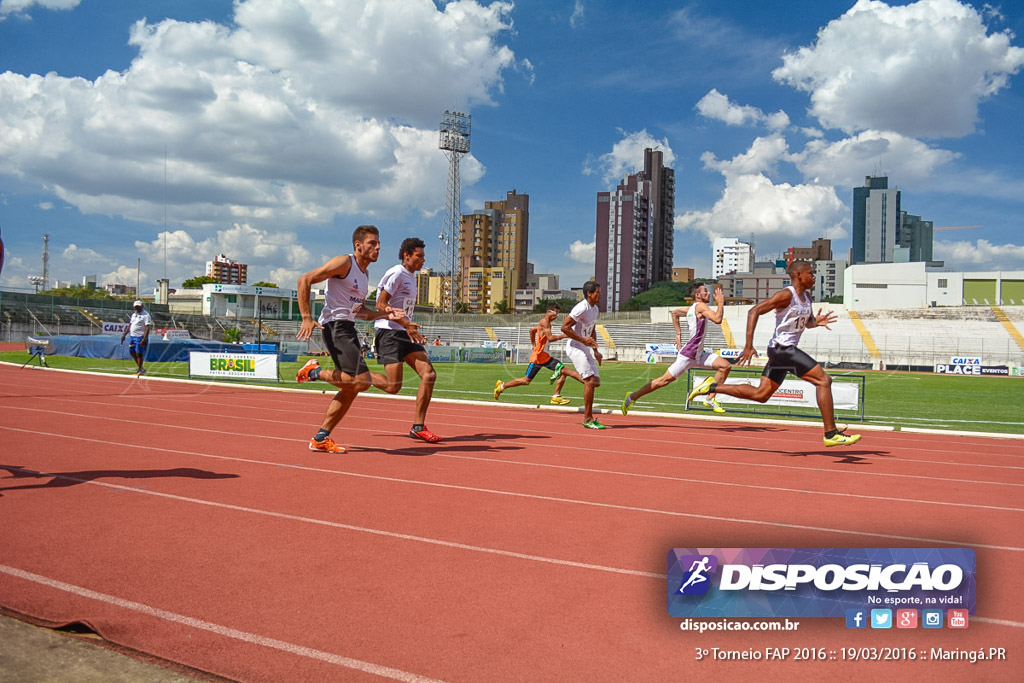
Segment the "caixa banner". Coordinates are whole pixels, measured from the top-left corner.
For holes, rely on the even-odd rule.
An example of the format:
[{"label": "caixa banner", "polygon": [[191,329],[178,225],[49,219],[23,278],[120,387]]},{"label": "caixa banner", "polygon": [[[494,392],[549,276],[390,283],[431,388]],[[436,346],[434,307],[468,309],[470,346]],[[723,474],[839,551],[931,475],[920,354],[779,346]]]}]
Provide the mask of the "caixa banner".
[{"label": "caixa banner", "polygon": [[971,548],[675,548],[668,552],[667,590],[668,612],[672,617],[845,617],[847,609],[902,608],[957,608],[975,612],[976,558]]}]

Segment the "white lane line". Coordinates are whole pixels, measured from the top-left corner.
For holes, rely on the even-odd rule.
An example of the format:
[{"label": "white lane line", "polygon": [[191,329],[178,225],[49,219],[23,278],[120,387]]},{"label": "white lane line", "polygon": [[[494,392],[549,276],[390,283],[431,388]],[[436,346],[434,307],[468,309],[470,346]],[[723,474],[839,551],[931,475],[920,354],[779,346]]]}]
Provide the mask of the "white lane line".
[{"label": "white lane line", "polygon": [[[124,491],[149,495],[172,500],[287,520],[376,535],[403,540],[424,543],[452,548],[570,567],[595,570],[624,575],[664,579],[665,575],[661,574],[579,562],[529,554],[389,531],[255,508],[184,496],[94,480],[77,478],[57,473],[39,473],[47,476]],[[260,464],[266,464],[259,461],[249,461],[242,459],[213,456],[226,460],[237,460]],[[295,469],[310,470],[315,469],[290,465],[281,465]],[[22,468],[11,468],[20,471],[29,471]],[[388,479],[381,477],[367,477],[375,479]],[[323,472],[333,472],[329,470],[319,470]],[[404,480],[394,479],[399,482]]]},{"label": "white lane line", "polygon": [[[981,544],[954,540],[919,537],[760,520],[755,520],[657,509],[484,488],[341,471],[297,465],[171,449],[159,449],[165,452],[204,457],[218,460],[240,462],[372,480],[391,482],[519,498],[675,517],[801,530],[948,545],[1020,552],[1024,552],[1022,547]],[[468,545],[350,525],[186,497],[89,480],[82,480],[58,474],[53,474],[65,479],[201,504],[232,509],[394,537],[534,560],[636,575],[645,575],[648,573],[585,564]],[[59,434],[41,435],[48,439],[63,438],[152,451],[152,447]],[[30,431],[0,426],[0,429],[38,434]]]},{"label": "white lane line", "polygon": [[15,568],[0,564],[0,572],[27,581],[75,595],[174,623],[209,632],[232,639],[339,666],[406,683],[438,683],[437,679],[433,679],[397,669],[310,648],[228,627],[222,625],[172,612],[64,582]]},{"label": "white lane line", "polygon": [[[815,467],[802,467],[734,460],[658,454],[589,447],[588,452],[615,455],[621,455],[735,466],[780,469],[801,472],[818,472],[822,473],[887,477],[993,486],[1024,487],[1024,483],[994,481],[880,472],[856,471]],[[5,406],[10,409],[64,416],[82,417],[91,420],[105,420],[154,427],[192,431],[235,437],[275,440],[295,443],[297,439],[245,432],[230,432],[223,429],[210,429],[198,427],[121,418],[102,415],[94,415],[16,406]],[[384,449],[377,446],[347,442],[350,447],[385,452],[408,452],[410,449]],[[263,418],[245,417],[249,421],[263,422],[294,427],[294,423]],[[353,419],[351,426],[345,426],[346,433],[360,432],[374,434],[379,430],[359,428]],[[1014,470],[1023,468],[992,465],[976,465],[982,467]],[[161,409],[162,411],[191,416],[189,411],[170,409]],[[489,443],[515,443],[511,441],[490,439]],[[551,433],[533,430],[521,431],[549,435]],[[896,462],[918,464],[924,461],[907,461],[901,460]],[[962,463],[929,463],[934,464],[956,464],[970,466]],[[686,445],[687,442],[679,441],[676,445]],[[842,453],[836,453],[834,457],[842,457]],[[692,443],[698,446],[707,448],[702,444]],[[477,427],[480,425],[464,425],[470,427]]]}]

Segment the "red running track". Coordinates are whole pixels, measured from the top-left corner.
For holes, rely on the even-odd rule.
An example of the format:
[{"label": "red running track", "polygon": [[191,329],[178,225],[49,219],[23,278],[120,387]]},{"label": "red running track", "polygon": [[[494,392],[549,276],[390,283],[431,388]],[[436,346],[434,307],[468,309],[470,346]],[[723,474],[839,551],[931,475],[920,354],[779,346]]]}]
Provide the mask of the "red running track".
[{"label": "red running track", "polygon": [[[323,394],[0,367],[0,605],[48,625],[84,622],[110,641],[221,676],[246,681],[397,680],[498,681],[677,681],[699,676],[802,680],[851,680],[880,675],[961,677],[966,680],[1018,680],[1024,641],[1024,530],[1024,441],[983,437],[870,432],[854,448],[823,449],[820,428],[638,416],[608,416],[605,432],[583,431],[575,414],[436,401],[427,424],[446,439],[436,446],[410,441],[411,401],[362,395],[334,435],[351,450],[341,457],[312,453],[305,446],[328,404]],[[804,619],[796,632],[683,632],[665,608],[666,554],[672,547],[931,547],[975,547],[978,560],[978,610],[966,631],[850,631],[840,619]],[[1008,661],[841,661],[841,647],[1007,648]],[[812,647],[838,651],[835,661],[695,661],[697,648],[763,652],[766,647]]]}]

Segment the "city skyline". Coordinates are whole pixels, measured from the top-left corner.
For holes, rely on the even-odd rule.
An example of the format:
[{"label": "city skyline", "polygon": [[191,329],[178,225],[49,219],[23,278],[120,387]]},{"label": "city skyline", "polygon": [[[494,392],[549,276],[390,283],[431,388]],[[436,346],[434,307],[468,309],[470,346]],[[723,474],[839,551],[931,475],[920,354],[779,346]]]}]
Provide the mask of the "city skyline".
[{"label": "city skyline", "polygon": [[595,272],[595,197],[642,168],[644,147],[660,150],[676,178],[674,264],[709,277],[713,237],[755,238],[757,254],[772,255],[826,236],[841,259],[850,249],[853,190],[869,175],[885,175],[904,195],[904,209],[939,226],[984,225],[982,229],[936,233],[934,258],[958,270],[1024,269],[1020,219],[1024,193],[1023,143],[1018,139],[1024,12],[1018,5],[977,5],[941,0],[908,3],[798,1],[784,14],[773,6],[651,2],[640,9],[593,1],[491,3],[382,0],[376,3],[300,1],[283,5],[256,0],[145,0],[120,6],[71,0],[0,2],[0,225],[8,252],[0,286],[24,288],[41,269],[42,234],[50,233],[50,278],[76,282],[93,273],[103,282],[134,283],[141,258],[143,292],[164,275],[164,251],[171,286],[202,272],[205,262],[220,252],[250,265],[250,278],[292,286],[298,275],[349,249],[351,231],[361,223],[379,225],[384,247],[373,280],[395,261],[400,239],[415,234],[427,242],[427,266],[436,266],[447,163],[438,147],[438,123],[445,108],[473,114],[473,151],[462,161],[462,213],[471,213],[512,188],[531,196],[530,262],[562,277],[563,287],[578,286]]}]

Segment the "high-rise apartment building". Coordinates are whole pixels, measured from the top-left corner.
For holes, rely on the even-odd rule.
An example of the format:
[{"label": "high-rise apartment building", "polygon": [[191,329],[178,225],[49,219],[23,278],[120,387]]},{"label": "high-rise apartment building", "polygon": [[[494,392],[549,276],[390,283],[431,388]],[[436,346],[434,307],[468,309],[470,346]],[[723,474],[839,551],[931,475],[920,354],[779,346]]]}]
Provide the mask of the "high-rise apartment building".
[{"label": "high-rise apartment building", "polygon": [[901,194],[897,189],[888,189],[888,176],[866,176],[864,187],[854,188],[853,205],[853,233],[851,259],[851,264],[893,262],[893,248],[898,244]]},{"label": "high-rise apartment building", "polygon": [[218,284],[246,284],[247,278],[247,264],[239,263],[229,258],[223,254],[218,254],[214,260],[206,263],[206,275],[217,278]]},{"label": "high-rise apartment building", "polygon": [[755,251],[751,245],[734,238],[716,238],[713,243],[713,253],[712,276],[717,279],[731,272],[748,273],[753,271]]},{"label": "high-rise apartment building", "polygon": [[674,170],[664,166],[663,152],[646,148],[644,158],[644,177],[651,182],[650,210],[652,229],[651,263],[650,284],[672,280],[674,254],[674,210],[675,188]]},{"label": "high-rise apartment building", "polygon": [[[924,220],[919,216],[909,214],[901,210],[900,217],[900,225],[898,237],[898,243],[901,248],[906,249],[906,261],[913,262],[921,261],[928,262],[933,261],[933,222]],[[894,257],[895,261],[903,260]]]},{"label": "high-rise apartment building", "polygon": [[672,280],[674,233],[674,201],[675,193],[674,170],[663,165],[663,152],[647,148],[645,152],[643,171],[627,176],[614,192],[601,192],[597,195],[595,280],[602,286],[600,308],[606,311],[617,311],[626,300],[648,289],[656,282]]},{"label": "high-rise apartment building", "polygon": [[518,194],[514,189],[507,194],[506,200],[485,202],[485,209],[461,216],[460,257],[462,277],[462,301],[468,301],[467,294],[470,290],[470,269],[505,269],[509,271],[508,282],[503,284],[509,293],[526,280],[529,227],[529,194]]}]

